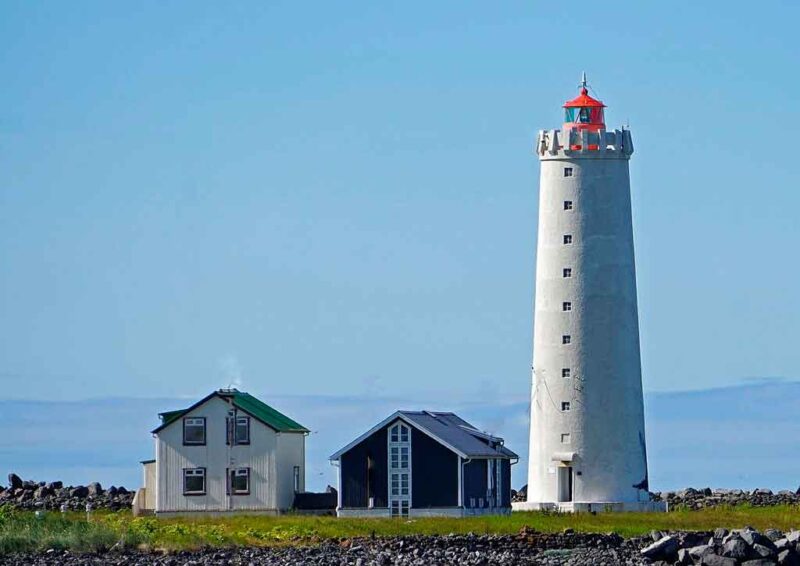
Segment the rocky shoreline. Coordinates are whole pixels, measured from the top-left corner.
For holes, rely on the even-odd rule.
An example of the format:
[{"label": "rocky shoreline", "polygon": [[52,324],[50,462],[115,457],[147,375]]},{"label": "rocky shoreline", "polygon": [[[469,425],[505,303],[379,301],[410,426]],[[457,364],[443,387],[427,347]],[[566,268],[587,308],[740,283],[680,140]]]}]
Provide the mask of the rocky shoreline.
[{"label": "rocky shoreline", "polygon": [[79,554],[53,550],[41,553],[0,556],[0,566],[41,566],[62,565],[69,566],[107,564],[113,566],[200,566],[223,564],[238,566],[258,564],[280,566],[298,565],[323,566],[427,566],[462,565],[487,566],[538,565],[551,566],[653,565],[764,566],[774,564],[789,566],[800,566],[800,531],[782,532],[770,529],[762,533],[750,528],[732,531],[662,533],[655,531],[650,536],[625,539],[615,534],[575,533],[569,530],[562,533],[540,533],[524,527],[517,536],[450,535],[446,536],[419,536],[328,541],[312,546],[291,546],[264,548],[205,549],[191,552],[161,553],[127,550],[112,550],[102,554]]},{"label": "rocky shoreline", "polygon": [[20,510],[56,510],[85,511],[88,503],[94,510],[105,509],[114,511],[131,507],[134,493],[123,487],[112,486],[107,489],[103,488],[99,482],[93,482],[86,486],[64,486],[61,481],[49,482],[39,482],[28,480],[23,480],[14,473],[8,475],[8,487],[0,486],[0,506],[7,505]]},{"label": "rocky shoreline", "polygon": [[215,564],[246,565],[254,564],[282,566],[297,565],[324,566],[334,565],[375,566],[496,565],[555,565],[559,564],[588,565],[645,564],[639,554],[639,544],[612,534],[544,534],[526,531],[516,536],[479,536],[475,535],[425,536],[328,541],[319,545],[305,547],[213,549],[172,554],[159,554],[136,552],[111,552],[101,555],[83,556],[59,552],[0,557],[0,565],[7,566],[33,565],[37,566],[99,564],[122,566],[146,565],[169,566],[187,565],[202,566]]}]

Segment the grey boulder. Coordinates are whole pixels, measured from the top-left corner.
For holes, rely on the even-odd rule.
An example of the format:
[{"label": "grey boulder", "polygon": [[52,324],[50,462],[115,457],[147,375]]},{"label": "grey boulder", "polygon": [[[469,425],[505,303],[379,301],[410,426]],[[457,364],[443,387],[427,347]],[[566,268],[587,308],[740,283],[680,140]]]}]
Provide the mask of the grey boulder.
[{"label": "grey boulder", "polygon": [[679,542],[674,536],[665,536],[664,537],[641,550],[641,554],[645,557],[656,560],[656,559],[669,558],[675,556],[679,548]]},{"label": "grey boulder", "polygon": [[741,560],[747,557],[748,551],[748,546],[743,539],[737,537],[731,538],[723,544],[721,555],[725,557],[729,557],[737,560]]},{"label": "grey boulder", "polygon": [[703,557],[701,564],[708,566],[737,566],[737,560],[733,558],[720,556],[715,554],[710,554]]}]

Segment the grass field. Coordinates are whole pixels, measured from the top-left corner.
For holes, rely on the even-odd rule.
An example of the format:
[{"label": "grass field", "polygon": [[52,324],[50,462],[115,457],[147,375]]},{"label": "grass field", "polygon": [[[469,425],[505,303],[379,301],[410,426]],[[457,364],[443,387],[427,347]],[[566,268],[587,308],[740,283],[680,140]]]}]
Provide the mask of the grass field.
[{"label": "grass field", "polygon": [[109,548],[116,544],[129,547],[143,545],[152,548],[183,549],[207,546],[310,544],[326,539],[372,536],[392,536],[422,534],[474,533],[479,534],[512,534],[527,526],[543,532],[558,532],[566,528],[587,532],[615,532],[627,537],[645,534],[652,530],[711,530],[718,527],[737,528],[749,525],[759,529],[771,527],[781,529],[800,528],[800,506],[753,507],[738,506],[697,511],[675,511],[668,513],[564,514],[532,512],[500,516],[462,519],[432,518],[410,520],[388,519],[337,519],[332,517],[284,516],[279,517],[255,516],[156,519],[152,517],[133,518],[129,512],[107,513],[97,512],[89,522],[83,514],[48,513],[38,518],[32,513],[0,508],[0,553],[66,548],[78,551],[95,551]]}]

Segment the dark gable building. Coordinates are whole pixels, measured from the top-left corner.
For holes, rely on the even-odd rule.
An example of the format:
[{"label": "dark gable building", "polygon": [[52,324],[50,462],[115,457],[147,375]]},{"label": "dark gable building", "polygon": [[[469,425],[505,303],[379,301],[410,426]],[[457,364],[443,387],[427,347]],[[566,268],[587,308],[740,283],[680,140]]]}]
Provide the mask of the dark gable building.
[{"label": "dark gable building", "polygon": [[483,433],[453,413],[421,411],[398,411],[331,456],[331,462],[339,467],[339,499],[336,512],[340,516],[453,516],[508,513],[511,509],[511,466],[519,457],[503,445],[503,439]]}]

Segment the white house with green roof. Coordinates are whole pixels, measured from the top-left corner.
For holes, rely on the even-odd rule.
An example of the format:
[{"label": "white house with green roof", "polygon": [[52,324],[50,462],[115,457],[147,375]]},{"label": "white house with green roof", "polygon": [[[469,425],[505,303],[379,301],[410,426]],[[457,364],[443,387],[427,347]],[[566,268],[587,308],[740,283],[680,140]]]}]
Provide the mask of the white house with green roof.
[{"label": "white house with green roof", "polygon": [[143,461],[144,487],[138,491],[134,500],[134,513],[187,514],[198,512],[215,512],[279,513],[291,508],[296,493],[305,491],[305,438],[309,431],[300,424],[249,394],[235,389],[222,389],[212,393],[186,409],[160,413],[161,424],[152,431],[155,441],[155,460]]}]

